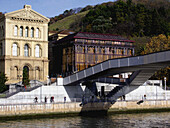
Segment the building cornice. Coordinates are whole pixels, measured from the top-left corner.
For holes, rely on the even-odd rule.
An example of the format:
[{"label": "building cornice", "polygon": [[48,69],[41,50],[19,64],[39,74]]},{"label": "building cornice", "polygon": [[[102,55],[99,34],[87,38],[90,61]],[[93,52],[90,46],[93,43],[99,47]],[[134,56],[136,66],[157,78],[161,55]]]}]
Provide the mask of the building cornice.
[{"label": "building cornice", "polygon": [[49,61],[48,58],[42,58],[44,57],[39,58],[33,57],[23,57],[19,56],[15,57],[11,56],[6,56],[2,59],[7,60],[14,60],[27,61],[43,61],[48,62]]},{"label": "building cornice", "polygon": [[18,41],[22,41],[35,42],[48,43],[48,41],[37,40],[33,39],[25,39],[11,38],[4,38],[1,40],[7,40]]}]

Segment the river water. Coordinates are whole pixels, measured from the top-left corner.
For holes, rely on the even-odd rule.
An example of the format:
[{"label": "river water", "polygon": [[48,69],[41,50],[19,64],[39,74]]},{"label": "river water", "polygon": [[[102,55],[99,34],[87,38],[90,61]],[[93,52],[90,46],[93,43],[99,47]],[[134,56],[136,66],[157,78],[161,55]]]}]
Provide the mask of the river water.
[{"label": "river water", "polygon": [[102,117],[82,117],[78,116],[74,117],[56,118],[38,119],[26,120],[8,121],[4,122],[0,122],[0,128],[170,128],[170,112],[167,112],[163,113],[157,113],[137,114],[128,114],[110,115]]}]

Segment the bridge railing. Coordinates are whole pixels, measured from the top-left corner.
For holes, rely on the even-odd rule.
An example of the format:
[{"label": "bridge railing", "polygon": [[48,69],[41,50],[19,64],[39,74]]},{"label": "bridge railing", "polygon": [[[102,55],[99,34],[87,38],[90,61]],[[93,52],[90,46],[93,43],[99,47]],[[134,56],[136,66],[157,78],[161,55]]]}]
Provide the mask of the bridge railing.
[{"label": "bridge railing", "polygon": [[[47,102],[45,102],[45,96],[35,95],[30,95],[29,97],[25,97],[22,95],[15,98],[0,98],[0,105],[4,105],[11,104],[13,105],[18,104],[33,104],[38,103],[40,104],[45,103],[49,104],[54,103],[72,103],[77,102],[81,103],[82,102],[86,103],[93,102],[110,102],[115,101],[115,98],[106,98],[106,97],[101,99],[97,98],[88,97],[82,98],[66,98],[66,100],[64,100],[64,97],[59,97],[58,95],[48,96],[47,98]],[[155,95],[146,95],[146,98],[145,98],[141,95],[135,95],[125,96],[125,98],[121,97],[120,96],[117,100],[117,102],[125,101],[124,100],[128,102],[129,101],[136,101],[143,100],[150,101],[155,100],[153,101],[160,100],[170,100],[170,94],[164,95],[166,94],[159,94]],[[51,97],[54,97],[54,100],[52,101],[51,102]],[[37,97],[37,102],[35,102],[35,97]]]}]

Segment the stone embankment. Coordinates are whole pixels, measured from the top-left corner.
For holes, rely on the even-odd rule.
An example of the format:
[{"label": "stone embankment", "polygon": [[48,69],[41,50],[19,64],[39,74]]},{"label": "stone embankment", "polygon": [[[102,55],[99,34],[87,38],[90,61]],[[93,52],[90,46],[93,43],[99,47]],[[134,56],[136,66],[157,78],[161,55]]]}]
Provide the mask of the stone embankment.
[{"label": "stone embankment", "polygon": [[[94,109],[101,110],[103,109],[101,104],[107,105],[105,104],[107,103],[91,103],[82,107],[81,108],[80,103],[74,102],[76,103],[61,103],[43,104],[45,103],[39,104],[28,104],[4,105],[0,105],[0,117],[9,116],[13,116],[28,115],[45,114],[56,113],[54,114],[61,113],[78,113],[82,111],[91,110],[96,110]],[[133,110],[152,109],[169,109],[170,111],[170,100],[166,100],[168,101],[146,101],[142,103],[139,105],[138,106],[137,101],[121,101],[117,102],[114,104],[109,108],[109,112],[112,111],[122,111]],[[100,106],[101,108],[98,107]],[[88,108],[83,108],[86,107]]]}]

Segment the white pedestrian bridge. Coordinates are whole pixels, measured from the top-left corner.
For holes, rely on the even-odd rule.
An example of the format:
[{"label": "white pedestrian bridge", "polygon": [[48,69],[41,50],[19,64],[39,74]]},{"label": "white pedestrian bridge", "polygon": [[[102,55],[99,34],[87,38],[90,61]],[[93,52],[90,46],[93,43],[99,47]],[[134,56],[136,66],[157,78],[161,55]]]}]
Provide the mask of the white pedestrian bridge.
[{"label": "white pedestrian bridge", "polygon": [[131,76],[127,81],[129,85],[141,85],[151,77],[156,71],[161,69],[162,68],[166,68],[164,67],[170,66],[170,50],[166,51],[158,52],[140,56],[129,57],[123,58],[111,59],[103,62],[91,67],[78,72],[66,77],[62,78],[58,82],[59,85],[63,85],[65,86],[70,85],[74,85],[88,81],[109,76],[127,72],[133,72]]}]

